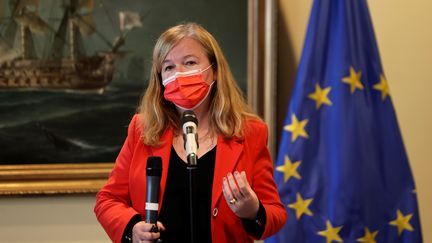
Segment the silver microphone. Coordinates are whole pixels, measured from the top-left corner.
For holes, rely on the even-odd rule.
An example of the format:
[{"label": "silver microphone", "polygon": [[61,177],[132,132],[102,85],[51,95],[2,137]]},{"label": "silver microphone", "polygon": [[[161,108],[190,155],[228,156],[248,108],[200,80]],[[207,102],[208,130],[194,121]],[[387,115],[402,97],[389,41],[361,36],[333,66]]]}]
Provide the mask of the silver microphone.
[{"label": "silver microphone", "polygon": [[196,166],[198,157],[197,156],[199,146],[198,141],[198,136],[197,131],[198,121],[195,114],[192,110],[186,110],[183,114],[181,121],[183,134],[184,146],[186,152],[187,158],[189,165]]}]

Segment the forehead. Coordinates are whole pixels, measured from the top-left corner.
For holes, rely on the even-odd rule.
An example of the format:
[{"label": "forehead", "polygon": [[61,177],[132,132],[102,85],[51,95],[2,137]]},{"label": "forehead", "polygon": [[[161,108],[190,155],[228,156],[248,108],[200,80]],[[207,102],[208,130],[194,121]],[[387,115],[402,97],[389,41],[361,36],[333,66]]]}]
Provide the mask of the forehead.
[{"label": "forehead", "polygon": [[180,59],[186,56],[191,56],[189,55],[200,57],[198,58],[207,57],[206,53],[203,46],[197,41],[194,39],[189,37],[185,37],[176,44],[168,53],[165,59],[165,60],[169,60],[174,61],[178,59]]}]

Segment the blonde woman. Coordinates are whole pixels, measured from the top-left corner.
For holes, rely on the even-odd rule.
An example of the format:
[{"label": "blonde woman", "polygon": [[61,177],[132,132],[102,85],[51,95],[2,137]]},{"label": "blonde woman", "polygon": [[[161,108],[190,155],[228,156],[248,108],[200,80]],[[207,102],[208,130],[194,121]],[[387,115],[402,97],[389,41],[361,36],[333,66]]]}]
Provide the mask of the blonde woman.
[{"label": "blonde woman", "polygon": [[[149,85],[142,100],[138,113],[133,117],[128,130],[128,135],[107,183],[97,195],[95,212],[99,221],[113,242],[152,242],[159,238],[164,242],[190,242],[189,226],[187,161],[179,119],[185,110],[193,110],[198,120],[198,140],[197,199],[198,231],[197,242],[251,242],[255,239],[263,239],[277,232],[284,224],[287,216],[278,194],[273,178],[272,162],[267,147],[267,127],[247,106],[235,81],[225,58],[217,42],[211,34],[198,24],[188,23],[172,27],[162,34],[155,45]],[[158,156],[162,158],[163,171],[161,179],[158,222],[159,232],[151,231],[152,225],[143,221],[145,215],[146,161],[149,156]]]}]

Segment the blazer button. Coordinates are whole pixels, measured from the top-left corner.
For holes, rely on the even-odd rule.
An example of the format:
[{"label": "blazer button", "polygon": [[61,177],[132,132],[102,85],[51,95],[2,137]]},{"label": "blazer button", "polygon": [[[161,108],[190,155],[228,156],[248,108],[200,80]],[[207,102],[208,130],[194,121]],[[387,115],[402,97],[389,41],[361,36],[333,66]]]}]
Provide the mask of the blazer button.
[{"label": "blazer button", "polygon": [[218,208],[214,208],[213,211],[213,216],[216,217],[218,213]]}]

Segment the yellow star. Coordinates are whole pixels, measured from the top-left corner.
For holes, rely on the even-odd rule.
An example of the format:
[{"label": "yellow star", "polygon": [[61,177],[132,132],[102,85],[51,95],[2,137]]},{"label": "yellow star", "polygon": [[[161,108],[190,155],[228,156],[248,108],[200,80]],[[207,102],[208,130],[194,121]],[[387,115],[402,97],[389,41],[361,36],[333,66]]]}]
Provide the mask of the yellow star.
[{"label": "yellow star", "polygon": [[376,242],[375,238],[378,233],[378,231],[376,231],[372,233],[371,233],[367,227],[365,227],[365,235],[361,238],[357,239],[358,242],[371,243],[376,243]]},{"label": "yellow star", "polygon": [[326,230],[317,232],[319,233],[317,234],[320,235],[326,238],[326,243],[331,243],[333,240],[337,242],[343,242],[343,241],[338,234],[339,232],[342,228],[342,226],[333,228],[333,227],[329,220],[327,220],[326,223]]},{"label": "yellow star", "polygon": [[306,131],[305,132],[305,127],[308,122],[308,119],[305,119],[301,121],[298,121],[298,120],[294,113],[292,116],[292,123],[284,127],[285,130],[288,131],[292,132],[292,137],[291,141],[294,142],[297,138],[299,136],[303,136],[301,137],[307,138],[309,137]]},{"label": "yellow star", "polygon": [[363,86],[360,79],[361,75],[361,71],[357,72],[355,71],[353,67],[350,67],[350,76],[344,77],[341,81],[350,85],[351,94],[353,94],[357,88],[362,90],[363,88]]},{"label": "yellow star", "polygon": [[385,77],[381,73],[380,78],[380,83],[374,85],[373,88],[377,90],[381,91],[381,96],[382,100],[386,100],[385,99],[389,94],[389,88],[388,83]]},{"label": "yellow star", "polygon": [[322,90],[318,83],[315,86],[315,92],[309,94],[308,97],[311,99],[316,101],[316,109],[318,110],[323,103],[328,105],[331,106],[332,104],[333,103],[329,100],[328,95],[331,89],[331,87],[328,87]]},{"label": "yellow star", "polygon": [[397,218],[389,223],[389,224],[397,227],[398,229],[398,235],[401,235],[404,230],[413,231],[414,231],[413,227],[411,226],[409,222],[413,215],[414,214],[409,214],[405,216],[403,215],[399,209],[397,211]]},{"label": "yellow star", "polygon": [[304,213],[310,216],[314,215],[313,214],[308,208],[310,204],[311,204],[313,200],[312,198],[304,200],[300,194],[301,193],[298,193],[296,194],[297,200],[295,203],[291,204],[288,205],[289,208],[292,208],[296,210],[296,218],[299,219]]},{"label": "yellow star", "polygon": [[297,169],[299,166],[301,162],[302,161],[297,161],[293,163],[292,163],[287,155],[286,154],[284,158],[285,160],[284,165],[278,166],[276,169],[277,171],[285,173],[284,174],[284,182],[287,182],[291,176],[292,176],[298,179],[301,179],[301,176],[298,174]]}]

